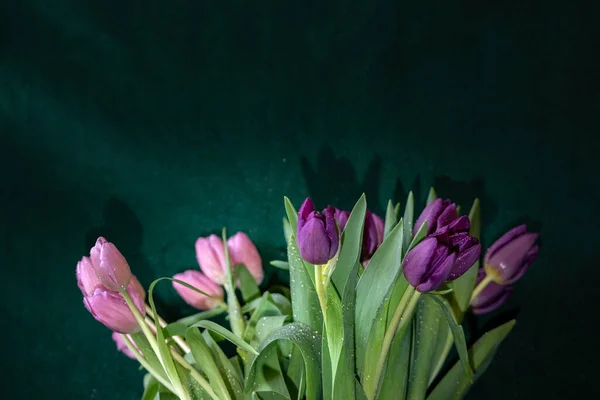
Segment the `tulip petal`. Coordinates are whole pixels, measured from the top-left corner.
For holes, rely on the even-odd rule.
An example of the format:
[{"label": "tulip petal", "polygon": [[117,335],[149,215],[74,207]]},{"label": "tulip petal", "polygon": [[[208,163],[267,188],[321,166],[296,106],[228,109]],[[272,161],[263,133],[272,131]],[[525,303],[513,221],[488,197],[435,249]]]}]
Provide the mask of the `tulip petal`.
[{"label": "tulip petal", "polygon": [[489,264],[489,260],[494,254],[508,243],[520,236],[526,233],[526,225],[523,224],[514,228],[506,233],[497,240],[490,246],[486,252],[484,262],[485,264]]},{"label": "tulip petal", "polygon": [[452,222],[458,218],[458,212],[457,214],[456,204],[452,203],[444,209],[437,219],[436,229],[440,229],[440,228],[450,224]]},{"label": "tulip petal", "polygon": [[208,310],[216,307],[219,302],[223,300],[224,295],[222,287],[214,282],[212,279],[196,270],[188,270],[184,272],[174,275],[173,279],[179,280],[184,282],[211,296],[209,297],[188,288],[176,282],[172,283],[174,288],[183,300],[189,305],[200,310]]},{"label": "tulip petal", "polygon": [[82,257],[82,260],[77,263],[76,272],[77,284],[81,291],[84,296],[88,296],[92,295],[95,289],[102,286],[92,265],[91,260],[87,257]]},{"label": "tulip petal", "polygon": [[462,216],[460,217],[459,217],[455,220],[449,225],[449,229],[453,232],[469,232],[470,228],[470,221],[468,217],[466,216]]},{"label": "tulip petal", "polygon": [[[140,328],[136,320],[124,299],[120,294],[112,291],[100,289],[96,289],[93,295],[84,297],[84,305],[93,316],[97,320],[113,331],[121,333],[133,333],[139,330]],[[145,305],[139,296],[134,294],[132,300],[142,315],[145,315]]]},{"label": "tulip petal", "polygon": [[204,274],[210,278],[215,282],[221,284],[225,282],[225,267],[226,269],[223,243],[221,239],[215,235],[211,235],[207,238],[201,237],[197,239],[195,244],[196,256],[199,265]]},{"label": "tulip petal", "polygon": [[146,298],[146,294],[145,291],[143,287],[134,274],[133,276],[132,274],[130,283],[127,289],[127,290],[132,297],[135,294],[140,297],[144,302]]},{"label": "tulip petal", "polygon": [[325,224],[321,219],[315,218],[311,218],[306,223],[298,235],[298,245],[300,254],[303,259],[313,264],[324,264],[332,257],[329,257],[330,251],[330,239],[325,230]]},{"label": "tulip petal", "polygon": [[491,312],[501,306],[506,301],[513,291],[513,288],[509,286],[502,286],[492,282],[472,301],[472,310],[475,315],[479,315]]},{"label": "tulip petal", "polygon": [[337,252],[339,244],[339,234],[337,225],[335,219],[335,210],[332,206],[328,206],[322,213],[325,218],[325,229],[327,236],[329,240],[329,251],[328,260],[334,257]]},{"label": "tulip petal", "polygon": [[[127,346],[119,333],[115,332],[112,333],[112,338],[115,343],[116,343],[117,347],[117,349],[128,357],[135,360],[136,358],[134,354]],[[135,342],[134,345],[135,347]]]},{"label": "tulip petal", "polygon": [[300,208],[298,212],[298,226],[297,224],[298,231],[303,228],[310,214],[315,211],[315,207],[313,202],[311,198],[307,198],[303,203]]},{"label": "tulip petal", "polygon": [[426,219],[428,222],[428,229],[427,233],[431,233],[435,231],[437,221],[438,217],[442,212],[444,206],[443,201],[440,197],[424,208],[414,225],[413,234],[416,234],[418,230]]},{"label": "tulip petal", "polygon": [[527,252],[520,267],[517,272],[503,282],[505,284],[511,284],[517,281],[522,277],[532,264],[537,258],[539,251],[539,246],[535,245]]},{"label": "tulip petal", "polygon": [[526,256],[538,237],[538,233],[525,233],[520,236],[515,238],[495,252],[489,259],[485,266],[493,270],[498,283],[512,281],[514,276],[523,275],[520,271]]},{"label": "tulip petal", "polygon": [[476,263],[480,256],[481,250],[481,244],[476,244],[471,247],[459,253],[455,263],[449,275],[449,279],[452,280],[456,279],[461,276]]},{"label": "tulip petal", "polygon": [[244,232],[239,232],[228,239],[227,243],[230,257],[232,261],[233,265],[242,264],[246,267],[257,283],[260,284],[264,277],[264,272],[261,257],[256,247],[249,237]]},{"label": "tulip petal", "polygon": [[349,218],[350,212],[342,210],[336,209],[335,212],[335,218],[338,224],[341,233],[344,229],[346,225]]},{"label": "tulip petal", "polygon": [[444,283],[448,278],[454,264],[456,260],[456,253],[452,253],[440,262],[429,272],[425,282],[416,287],[416,290],[422,293],[425,293],[436,289]]},{"label": "tulip petal", "polygon": [[100,275],[101,280],[104,285],[111,290],[120,291],[126,289],[129,284],[131,277],[131,270],[126,260],[113,243],[108,242],[102,245],[100,256],[100,267],[102,275]]},{"label": "tulip petal", "polygon": [[437,239],[430,237],[422,241],[407,254],[404,260],[402,268],[404,276],[411,285],[416,288],[421,284],[424,277],[428,272],[428,267],[437,247]]}]

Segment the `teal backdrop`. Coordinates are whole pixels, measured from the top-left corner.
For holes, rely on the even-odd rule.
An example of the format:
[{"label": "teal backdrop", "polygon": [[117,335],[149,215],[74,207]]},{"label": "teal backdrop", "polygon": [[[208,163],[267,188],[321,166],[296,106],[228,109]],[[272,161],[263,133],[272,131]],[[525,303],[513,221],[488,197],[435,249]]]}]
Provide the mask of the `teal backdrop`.
[{"label": "teal backdrop", "polygon": [[[542,233],[540,257],[501,310],[482,320],[468,322],[475,333],[489,322],[516,315],[519,321],[486,374],[472,389],[469,399],[579,398],[596,386],[597,360],[598,249],[598,116],[600,111],[598,3],[523,1],[303,1],[127,0],[51,1],[7,0],[0,2],[0,165],[2,173],[0,242],[3,399],[139,399],[142,375],[135,363],[116,351],[109,332],[85,311],[75,279],[75,264],[102,234],[119,247],[144,285],[157,278],[195,267],[194,239],[227,228],[230,232],[243,231],[252,236],[266,262],[285,257],[281,222],[284,194],[297,205],[308,195],[322,208],[328,203],[349,209],[364,191],[371,209],[380,214],[389,198],[402,201],[411,188],[422,207],[430,184],[467,208],[476,196],[482,199],[485,247],[519,221]],[[167,283],[157,293],[160,310],[170,320],[190,312]],[[285,274],[268,269],[268,283],[285,279]]]}]

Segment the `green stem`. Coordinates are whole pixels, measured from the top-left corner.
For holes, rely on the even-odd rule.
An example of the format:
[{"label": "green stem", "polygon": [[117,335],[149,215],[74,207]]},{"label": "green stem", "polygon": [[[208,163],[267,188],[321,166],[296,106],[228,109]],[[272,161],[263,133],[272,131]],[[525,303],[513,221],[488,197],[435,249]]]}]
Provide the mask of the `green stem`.
[{"label": "green stem", "polygon": [[171,383],[166,380],[153,368],[148,363],[143,357],[138,350],[133,344],[130,338],[126,335],[120,334],[121,337],[128,348],[134,355],[140,364],[158,381],[169,390],[174,393],[176,392]]},{"label": "green stem", "polygon": [[484,279],[477,285],[473,291],[470,302],[472,303],[475,298],[478,295],[487,287],[487,285],[493,281],[493,279],[490,275],[486,275]]},{"label": "green stem", "polygon": [[315,286],[317,294],[320,304],[324,321],[326,327],[327,316],[326,318],[327,310],[326,312],[327,307],[327,303],[326,290],[323,273],[323,269],[326,265],[315,265]]},{"label": "green stem", "polygon": [[226,229],[224,227],[222,234],[222,239],[224,247],[224,251],[226,266],[226,277],[225,288],[227,295],[228,312],[230,320],[231,327],[234,334],[242,339],[245,331],[245,320],[243,314],[242,314],[240,305],[235,293],[235,288],[232,275],[231,262],[229,255],[227,243]]},{"label": "green stem", "polygon": [[375,398],[379,380],[380,380],[391,344],[395,335],[412,316],[415,307],[420,297],[420,293],[415,291],[413,287],[409,285],[405,291],[394,313],[384,336],[382,344],[382,348],[376,367],[374,378],[373,393],[367,393],[367,399],[372,400]]},{"label": "green stem", "polygon": [[199,374],[199,372],[192,366],[178,353],[171,349],[171,353],[174,359],[183,367],[189,371],[191,376],[198,382],[211,398],[215,400],[219,400],[219,398],[214,391],[207,380]]}]

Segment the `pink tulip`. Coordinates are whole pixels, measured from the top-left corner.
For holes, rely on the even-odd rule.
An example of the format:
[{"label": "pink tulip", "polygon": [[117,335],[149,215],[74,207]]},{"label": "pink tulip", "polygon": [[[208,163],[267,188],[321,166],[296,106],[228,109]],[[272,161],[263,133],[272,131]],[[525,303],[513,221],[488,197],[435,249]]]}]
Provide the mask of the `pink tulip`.
[{"label": "pink tulip", "polygon": [[242,264],[245,266],[258,284],[262,282],[264,274],[261,257],[256,247],[247,235],[242,232],[238,232],[227,240],[230,257],[233,265]]},{"label": "pink tulip", "polygon": [[97,276],[89,258],[87,257],[82,257],[81,261],[77,262],[76,272],[76,276],[78,285],[81,291],[84,296],[91,296],[96,288],[102,287],[101,283]]},{"label": "pink tulip", "polygon": [[216,283],[207,276],[196,270],[188,270],[184,272],[174,275],[173,279],[182,281],[211,296],[211,298],[195,291],[173,281],[173,287],[187,304],[195,308],[202,310],[206,310],[214,308],[223,301],[224,296],[222,287]]},{"label": "pink tulip", "polygon": [[[221,285],[225,283],[226,270],[227,269],[223,243],[221,239],[215,235],[211,235],[206,238],[198,238],[195,245],[196,251],[196,256],[202,272],[214,282]],[[262,282],[264,275],[261,258],[255,246],[247,235],[240,231],[228,239],[227,244],[230,257],[230,264],[232,268],[237,264],[243,264],[258,283]]]},{"label": "pink tulip", "polygon": [[[120,334],[116,332],[112,332],[112,338],[116,344],[117,345],[117,349],[127,356],[128,357],[135,360],[137,358],[136,357],[132,351],[128,348]],[[138,347],[133,343],[136,348]]]},{"label": "pink tulip", "polygon": [[125,258],[112,243],[106,241],[103,237],[99,237],[96,242],[95,246],[90,251],[90,260],[97,276],[103,286],[112,291],[119,292],[125,290],[129,285],[131,277],[131,271]]},{"label": "pink tulip", "polygon": [[[99,287],[89,296],[84,296],[84,304],[86,308],[93,316],[97,320],[113,331],[120,333],[128,334],[136,332],[140,328],[133,314],[129,308],[121,294],[113,291],[107,290],[103,287]],[[128,289],[128,292],[140,313],[145,316],[145,304],[143,298],[137,291]]]}]

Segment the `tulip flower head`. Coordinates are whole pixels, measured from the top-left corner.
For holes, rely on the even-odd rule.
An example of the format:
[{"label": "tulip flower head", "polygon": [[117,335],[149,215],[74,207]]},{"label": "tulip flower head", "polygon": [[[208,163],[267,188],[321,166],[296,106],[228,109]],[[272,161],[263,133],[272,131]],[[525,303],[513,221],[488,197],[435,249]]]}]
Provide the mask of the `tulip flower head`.
[{"label": "tulip flower head", "polygon": [[433,233],[454,221],[458,218],[458,214],[456,204],[450,202],[451,200],[438,198],[426,206],[418,218],[414,226],[414,232],[415,234],[424,222],[427,221],[428,223],[427,233],[429,234]]},{"label": "tulip flower head", "polygon": [[[496,309],[505,302],[514,289],[510,286],[503,286],[493,282],[489,282],[482,291],[477,294],[471,301],[473,313],[477,315],[488,313]],[[475,287],[486,277],[486,273],[484,269],[479,269]]]},{"label": "tulip flower head", "polygon": [[218,304],[222,302],[224,297],[223,288],[218,284],[214,282],[207,276],[196,270],[189,270],[175,275],[174,274],[173,279],[182,281],[211,296],[209,297],[204,295],[173,281],[173,287],[187,304],[199,310],[207,310],[215,308]]},{"label": "tulip flower head", "polygon": [[94,270],[99,280],[103,286],[112,291],[119,292],[125,290],[129,284],[131,277],[131,271],[126,260],[115,246],[102,237],[98,237],[95,245],[90,251],[90,259]]},{"label": "tulip flower head", "polygon": [[446,281],[456,279],[465,273],[479,258],[481,247],[477,239],[469,235],[470,223],[468,217],[463,216],[433,233],[428,236],[410,251],[406,256],[403,263],[403,273],[408,282],[418,291],[422,293],[428,292],[436,289]]},{"label": "tulip flower head", "polygon": [[335,209],[334,213],[334,217],[337,223],[338,223],[339,230],[341,233],[344,229],[346,225],[350,215],[350,212],[339,209]]},{"label": "tulip flower head", "polygon": [[[86,308],[93,316],[97,320],[113,331],[119,333],[128,334],[136,332],[140,329],[138,323],[122,295],[119,293],[101,288],[96,288],[92,295],[84,297],[84,304]],[[139,293],[128,290],[128,292],[141,315],[145,316],[145,303]]]},{"label": "tulip flower head", "polygon": [[338,250],[340,238],[335,216],[335,209],[330,205],[320,213],[315,210],[314,204],[310,198],[307,198],[301,206],[298,214],[297,237],[297,241],[301,257],[305,260],[312,264],[319,265],[325,264],[334,257]]},{"label": "tulip flower head", "polygon": [[484,268],[493,281],[501,285],[506,285],[511,284],[520,279],[531,265],[538,258],[539,247],[536,243],[538,237],[538,233],[528,233],[525,225],[521,225],[514,228],[502,236],[488,249],[484,258]]},{"label": "tulip flower head", "polygon": [[363,233],[361,256],[361,261],[369,260],[383,241],[385,221],[380,217],[367,210],[366,212]]},{"label": "tulip flower head", "polygon": [[[196,251],[196,255],[201,271],[214,282],[223,285],[226,279],[227,262],[226,261],[223,241],[217,236],[213,234],[206,238],[202,237],[198,238],[195,245]],[[243,264],[248,270],[258,284],[262,282],[264,275],[261,258],[256,247],[245,233],[238,232],[227,240],[228,251],[230,260],[229,265],[233,268],[239,264]]]}]

